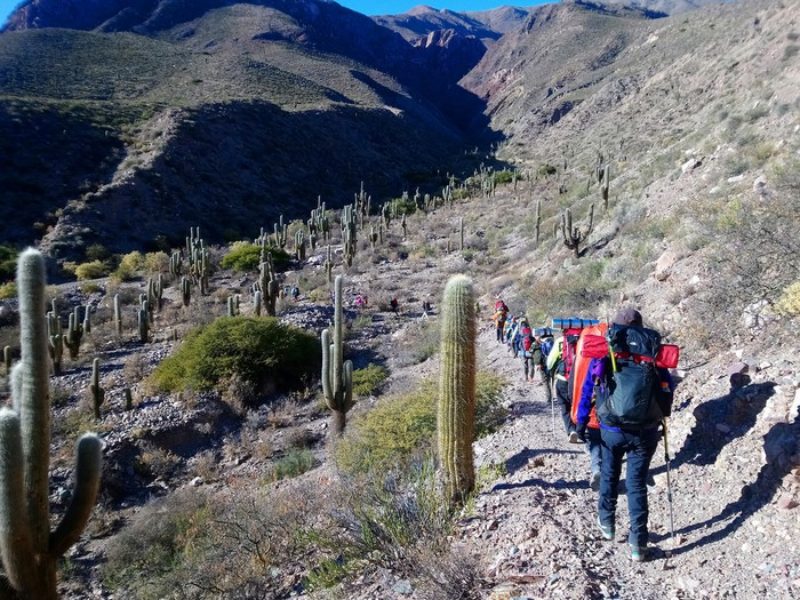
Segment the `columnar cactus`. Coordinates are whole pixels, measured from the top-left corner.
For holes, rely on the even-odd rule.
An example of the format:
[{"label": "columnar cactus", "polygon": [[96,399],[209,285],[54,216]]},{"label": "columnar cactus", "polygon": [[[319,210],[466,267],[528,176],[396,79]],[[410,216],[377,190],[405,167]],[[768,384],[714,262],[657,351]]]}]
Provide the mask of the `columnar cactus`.
[{"label": "columnar cactus", "polygon": [[5,578],[0,583],[4,597],[20,599],[53,600],[57,599],[56,562],[79,537],[90,515],[99,487],[102,462],[100,440],[95,434],[86,434],[79,439],[77,446],[75,485],[69,507],[55,530],[50,530],[48,473],[49,469],[50,423],[48,341],[45,320],[45,263],[40,252],[30,249],[20,254],[17,278],[20,302],[21,344],[22,358],[15,368],[12,389],[13,409],[0,408],[0,550]]},{"label": "columnar cactus", "polygon": [[263,297],[263,302],[268,316],[276,316],[276,304],[280,291],[280,287],[274,272],[274,268],[271,259],[271,255],[268,255],[268,260],[261,263],[260,267],[259,282],[259,289]]},{"label": "columnar cactus", "polygon": [[148,278],[147,292],[147,296],[151,309],[156,310],[160,312],[162,308],[163,298],[163,279],[160,273],[156,279]]},{"label": "columnar cactus", "polygon": [[138,328],[139,338],[141,343],[147,343],[149,340],[149,316],[147,308],[143,306],[139,309],[138,314]]},{"label": "columnar cactus", "polygon": [[229,296],[227,300],[227,317],[233,317],[237,315],[235,296]]},{"label": "columnar cactus", "polygon": [[190,303],[191,297],[191,280],[186,277],[181,277],[181,293],[183,306],[188,307]]},{"label": "columnar cactus", "polygon": [[327,257],[324,266],[328,283],[332,283],[333,279],[332,277],[334,262],[333,264],[332,250],[330,244],[328,244],[327,249]]},{"label": "columnar cactus", "polygon": [[535,219],[535,243],[538,248],[540,238],[540,234],[541,222],[542,219],[541,214],[541,200],[537,200],[536,206]]},{"label": "columnar cactus", "polygon": [[47,313],[47,325],[48,347],[50,357],[52,361],[54,373],[58,376],[62,370],[64,341],[61,323],[57,315],[52,311]]},{"label": "columnar cactus", "polygon": [[99,420],[101,416],[100,408],[104,401],[105,397],[105,392],[100,383],[100,379],[99,358],[94,358],[92,366],[92,374],[90,387],[90,391],[92,398],[92,405],[95,418]]},{"label": "columnar cactus", "polygon": [[601,195],[603,202],[605,211],[608,211],[609,195],[610,173],[610,168],[608,164],[605,164],[603,171],[603,175],[601,183]]},{"label": "columnar cactus", "polygon": [[119,294],[115,294],[113,301],[113,319],[116,332],[117,336],[120,337],[122,336],[122,320]]},{"label": "columnar cactus", "polygon": [[91,332],[91,320],[90,315],[91,313],[89,304],[84,308],[83,323],[83,331],[87,334]]},{"label": "columnar cactus", "polygon": [[564,245],[573,250],[576,258],[581,257],[581,252],[580,245],[587,239],[593,228],[593,218],[594,206],[592,203],[589,213],[588,224],[586,228],[582,230],[578,226],[573,227],[571,209],[567,209],[561,216],[561,227]]},{"label": "columnar cactus", "polygon": [[302,229],[295,232],[295,256],[298,261],[305,261],[306,257],[306,248],[305,233]]},{"label": "columnar cactus", "polygon": [[329,329],[324,329],[321,336],[322,358],[322,386],[326,403],[332,412],[332,429],[335,435],[341,435],[346,425],[346,413],[353,407],[352,380],[353,369],[352,362],[343,360],[343,309],[342,305],[343,291],[343,277],[339,274],[334,282],[335,293],[334,308],[333,341]]},{"label": "columnar cactus", "polygon": [[125,406],[125,410],[128,411],[132,410],[133,406],[133,399],[132,390],[129,388],[125,388],[123,392],[124,396]]},{"label": "columnar cactus", "polygon": [[6,376],[9,377],[11,372],[12,362],[11,350],[10,346],[4,346],[3,351],[3,358],[5,369]]},{"label": "columnar cactus", "polygon": [[182,257],[180,251],[175,251],[170,255],[169,270],[170,274],[175,278],[179,277],[182,273]]},{"label": "columnar cactus", "polygon": [[404,213],[401,218],[401,226],[403,233],[403,238],[406,239],[407,237],[407,224],[406,217],[405,213]]},{"label": "columnar cactus", "polygon": [[475,297],[472,282],[467,276],[458,275],[451,278],[446,286],[441,308],[441,365],[437,425],[439,460],[447,500],[453,505],[461,504],[474,487],[475,479],[472,444],[475,436],[475,406],[476,338]]},{"label": "columnar cactus", "polygon": [[253,295],[253,303],[254,313],[257,317],[261,317],[262,307],[262,292],[257,290]]},{"label": "columnar cactus", "polygon": [[64,346],[66,346],[69,352],[70,359],[75,360],[78,358],[81,341],[84,332],[80,316],[80,308],[78,305],[69,316],[67,333],[64,339]]},{"label": "columnar cactus", "polygon": [[459,247],[461,251],[463,251],[465,247],[464,221],[464,217],[460,217],[459,227],[460,233],[460,245]]}]

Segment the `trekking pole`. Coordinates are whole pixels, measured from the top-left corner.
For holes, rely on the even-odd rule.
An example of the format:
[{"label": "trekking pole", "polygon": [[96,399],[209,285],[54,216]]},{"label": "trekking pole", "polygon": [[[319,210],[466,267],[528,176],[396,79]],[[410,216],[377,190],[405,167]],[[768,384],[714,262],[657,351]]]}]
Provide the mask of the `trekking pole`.
[{"label": "trekking pole", "polygon": [[552,424],[551,428],[552,434],[555,439],[556,435],[556,431],[555,402],[553,391],[551,385],[551,381],[549,375],[546,380],[546,384],[548,389],[548,395],[550,396],[551,406],[551,424]]},{"label": "trekking pole", "polygon": [[675,535],[673,509],[673,502],[671,484],[671,464],[669,452],[667,418],[665,417],[662,422],[663,426],[663,433],[665,453],[665,457],[667,480],[667,494],[669,510],[669,514],[671,541],[671,550],[665,552],[667,558],[670,558],[675,548]]}]

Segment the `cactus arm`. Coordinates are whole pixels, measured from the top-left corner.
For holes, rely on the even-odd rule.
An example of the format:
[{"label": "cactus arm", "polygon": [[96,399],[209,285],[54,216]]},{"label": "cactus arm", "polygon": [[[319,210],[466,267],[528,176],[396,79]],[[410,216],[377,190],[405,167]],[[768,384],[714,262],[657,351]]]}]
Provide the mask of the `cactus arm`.
[{"label": "cactus arm", "polygon": [[49,539],[49,554],[54,557],[60,556],[72,545],[77,541],[87,522],[94,506],[99,488],[102,468],[102,441],[94,434],[85,434],[78,440],[76,451],[75,486],[71,501],[61,521]]},{"label": "cactus arm", "polygon": [[4,407],[0,412],[0,553],[9,582],[15,589],[30,589],[35,578],[34,568],[35,564],[29,521],[26,514],[23,474],[22,443],[20,432],[20,420],[15,411]]},{"label": "cactus arm", "polygon": [[353,374],[353,366],[352,361],[349,360],[344,362],[342,371],[343,371],[342,379],[343,389],[343,412],[347,412],[353,407],[353,386],[352,382]]},{"label": "cactus arm", "polygon": [[328,329],[322,331],[321,339],[322,357],[322,366],[321,377],[324,397],[329,408],[333,409],[334,405],[331,378],[331,358],[332,350],[330,342],[330,333]]},{"label": "cactus arm", "polygon": [[42,254],[29,248],[21,254],[18,261],[17,277],[19,293],[20,333],[23,370],[22,374],[21,397],[18,404],[24,461],[24,480],[27,491],[27,505],[33,546],[36,553],[46,550],[49,533],[49,491],[48,487],[49,467],[50,414],[49,399],[49,357],[45,313],[45,265]]},{"label": "cactus arm", "polygon": [[332,357],[333,365],[332,370],[333,390],[334,397],[338,400],[343,391],[342,386],[343,360],[343,318],[342,297],[343,277],[340,275],[335,278],[335,304],[334,327],[334,338],[332,348]]}]

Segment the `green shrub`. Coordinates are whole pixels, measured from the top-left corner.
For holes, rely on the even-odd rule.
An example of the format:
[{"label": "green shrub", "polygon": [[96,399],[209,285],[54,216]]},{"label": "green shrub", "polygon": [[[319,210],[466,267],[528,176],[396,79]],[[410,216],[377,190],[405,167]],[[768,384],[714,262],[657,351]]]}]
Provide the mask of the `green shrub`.
[{"label": "green shrub", "polygon": [[13,280],[15,276],[17,252],[15,249],[9,246],[0,245],[0,281],[6,281]]},{"label": "green shrub", "polygon": [[85,253],[86,259],[90,261],[98,260],[103,261],[110,257],[110,253],[106,247],[101,244],[92,244],[87,247]]},{"label": "green shrub", "polygon": [[9,299],[17,297],[17,287],[15,281],[10,281],[6,283],[0,284],[0,299]]},{"label": "green shrub", "polygon": [[310,470],[315,464],[314,454],[308,448],[293,448],[288,451],[286,455],[275,462],[272,469],[271,478],[274,481],[296,477]]},{"label": "green shrub", "polygon": [[149,252],[144,257],[144,268],[150,273],[164,273],[168,271],[170,258],[165,252],[161,251]]},{"label": "green shrub", "polygon": [[169,392],[189,389],[208,390],[236,375],[254,384],[261,390],[277,389],[282,391],[296,389],[308,384],[319,371],[321,357],[318,338],[301,330],[281,323],[276,318],[238,317],[222,317],[208,325],[191,332],[175,354],[163,361],[153,373],[152,380],[158,390]]},{"label": "green shrub", "polygon": [[397,217],[404,215],[410,215],[417,211],[417,206],[414,200],[410,198],[408,199],[399,198],[392,200],[392,204],[394,213]]},{"label": "green shrub", "polygon": [[[260,262],[261,246],[247,242],[235,242],[229,251],[223,258],[221,262],[222,269],[230,269],[239,272],[254,271],[258,270]],[[272,256],[274,266],[278,270],[285,269],[291,259],[285,251],[273,247],[268,249],[269,252]]]},{"label": "green shrub", "polygon": [[364,397],[372,395],[380,388],[387,378],[389,373],[385,367],[379,365],[371,364],[364,368],[353,371],[353,391],[355,395]]},{"label": "green shrub", "polygon": [[[337,445],[335,456],[340,469],[353,473],[365,473],[373,471],[386,471],[394,467],[407,464],[415,457],[425,453],[432,448],[436,430],[436,407],[438,387],[435,382],[428,380],[423,382],[416,391],[388,399],[371,410],[354,419],[345,436]],[[477,379],[477,436],[481,437],[496,429],[505,417],[505,411],[500,404],[500,395],[504,380],[492,374],[479,371]]]},{"label": "green shrub", "polygon": [[104,277],[109,274],[110,269],[107,264],[99,260],[95,260],[77,265],[74,270],[74,273],[77,279],[82,281]]},{"label": "green shrub", "polygon": [[499,185],[502,184],[508,184],[512,182],[514,176],[512,171],[506,170],[504,169],[495,173],[495,183]]},{"label": "green shrub", "polygon": [[129,281],[136,278],[138,274],[144,267],[144,257],[139,251],[134,251],[123,256],[117,268],[114,272],[112,276],[119,281]]}]

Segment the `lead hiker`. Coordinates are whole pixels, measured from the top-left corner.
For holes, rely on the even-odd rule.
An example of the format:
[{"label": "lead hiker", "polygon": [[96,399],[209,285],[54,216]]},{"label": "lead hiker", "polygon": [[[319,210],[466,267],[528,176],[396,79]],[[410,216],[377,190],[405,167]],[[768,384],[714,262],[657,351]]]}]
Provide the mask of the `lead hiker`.
[{"label": "lead hiker", "polygon": [[628,308],[618,311],[608,332],[610,351],[604,358],[593,359],[594,372],[598,383],[596,398],[601,438],[601,472],[598,508],[598,523],[603,539],[613,540],[615,536],[615,520],[619,483],[623,459],[627,455],[626,486],[630,524],[628,540],[633,561],[647,560],[648,528],[648,504],[646,482],[651,461],[659,442],[659,424],[670,414],[673,396],[673,385],[668,369],[657,366],[662,337],[658,332],[643,327],[642,316],[638,311]]},{"label": "lead hiker", "polygon": [[503,336],[504,332],[504,328],[506,324],[506,320],[508,313],[508,309],[503,300],[498,297],[495,303],[493,318],[496,330],[497,341],[501,344],[504,340]]}]

